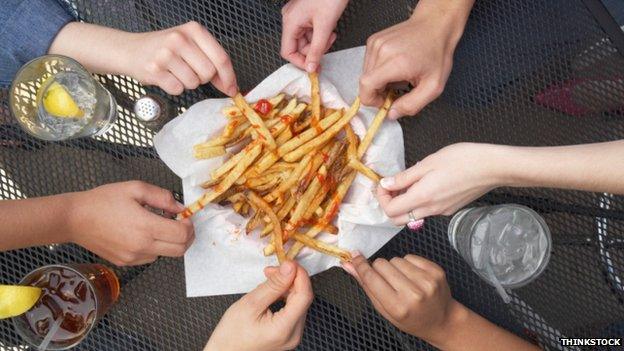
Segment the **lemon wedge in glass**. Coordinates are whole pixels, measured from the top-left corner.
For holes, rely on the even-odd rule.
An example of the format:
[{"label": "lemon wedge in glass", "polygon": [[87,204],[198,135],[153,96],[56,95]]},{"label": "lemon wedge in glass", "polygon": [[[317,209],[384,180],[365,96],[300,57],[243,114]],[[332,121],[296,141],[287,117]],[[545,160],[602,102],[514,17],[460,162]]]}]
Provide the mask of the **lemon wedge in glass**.
[{"label": "lemon wedge in glass", "polygon": [[0,285],[0,319],[8,318],[20,315],[32,308],[38,300],[41,294],[41,289],[37,287],[13,285]]},{"label": "lemon wedge in glass", "polygon": [[43,107],[48,113],[57,117],[66,118],[80,118],[84,116],[84,113],[76,103],[65,87],[57,82],[52,82],[47,89],[42,99]]}]

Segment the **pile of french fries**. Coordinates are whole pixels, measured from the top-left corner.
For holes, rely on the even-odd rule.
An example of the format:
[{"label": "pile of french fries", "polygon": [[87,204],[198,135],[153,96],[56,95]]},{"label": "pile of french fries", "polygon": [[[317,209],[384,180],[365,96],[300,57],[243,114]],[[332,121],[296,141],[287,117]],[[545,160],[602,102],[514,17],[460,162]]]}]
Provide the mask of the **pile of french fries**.
[{"label": "pile of french fries", "polygon": [[314,238],[321,232],[337,234],[338,230],[332,223],[358,171],[377,183],[381,177],[361,162],[362,158],[385,118],[392,101],[392,94],[388,95],[362,140],[351,130],[350,121],[359,112],[360,102],[358,97],[348,110],[336,110],[322,106],[321,102],[319,81],[316,73],[311,73],[311,102],[307,104],[292,97],[280,94],[267,100],[263,99],[250,106],[240,94],[233,97],[234,105],[222,110],[229,121],[220,136],[194,146],[194,156],[200,160],[225,155],[228,148],[243,148],[211,173],[211,179],[201,185],[207,191],[195,202],[178,215],[178,219],[187,218],[201,210],[209,203],[229,204],[237,213],[250,218],[246,226],[247,234],[259,228],[261,238],[270,235],[270,240],[264,249],[265,256],[276,254],[280,263],[287,259],[294,259],[304,246],[338,258],[343,261],[352,260],[349,252]]}]

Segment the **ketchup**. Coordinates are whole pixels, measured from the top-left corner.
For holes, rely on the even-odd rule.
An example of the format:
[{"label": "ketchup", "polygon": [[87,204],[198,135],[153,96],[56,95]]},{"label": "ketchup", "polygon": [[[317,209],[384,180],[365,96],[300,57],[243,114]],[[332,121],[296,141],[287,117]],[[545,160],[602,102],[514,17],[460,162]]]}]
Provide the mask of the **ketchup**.
[{"label": "ketchup", "polygon": [[254,110],[262,115],[267,115],[273,108],[272,104],[267,100],[265,99],[261,99],[255,104],[254,109]]}]

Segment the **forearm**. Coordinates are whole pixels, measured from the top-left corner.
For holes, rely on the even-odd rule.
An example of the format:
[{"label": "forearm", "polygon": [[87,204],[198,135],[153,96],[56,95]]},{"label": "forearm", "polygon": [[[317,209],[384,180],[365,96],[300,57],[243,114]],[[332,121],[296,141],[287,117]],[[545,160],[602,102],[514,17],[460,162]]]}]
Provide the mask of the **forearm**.
[{"label": "forearm", "polygon": [[118,74],[128,75],[127,66],[129,66],[129,52],[120,48],[127,47],[129,40],[134,40],[134,38],[141,34],[126,32],[111,28],[80,22],[73,22],[64,26],[59,32],[50,46],[48,53],[68,56],[77,60],[90,71],[95,73]]},{"label": "forearm", "polygon": [[467,351],[512,350],[519,351],[540,350],[537,346],[532,344],[492,323],[454,300],[451,308],[449,321],[445,328],[426,340],[437,348],[447,351]]},{"label": "forearm", "polygon": [[475,0],[420,0],[414,10],[412,17],[423,16],[437,18],[437,22],[442,26],[448,28],[452,39],[452,43],[456,46],[462,36],[471,10],[474,4]]},{"label": "forearm", "polygon": [[497,170],[499,181],[498,185],[520,187],[547,187],[624,194],[624,140],[619,141],[591,144],[554,147],[502,147],[497,152],[497,156],[493,158],[498,163]]},{"label": "forearm", "polygon": [[0,201],[0,245],[0,251],[22,248],[55,243],[63,243],[69,241],[69,219],[74,193],[20,200],[6,200]]}]

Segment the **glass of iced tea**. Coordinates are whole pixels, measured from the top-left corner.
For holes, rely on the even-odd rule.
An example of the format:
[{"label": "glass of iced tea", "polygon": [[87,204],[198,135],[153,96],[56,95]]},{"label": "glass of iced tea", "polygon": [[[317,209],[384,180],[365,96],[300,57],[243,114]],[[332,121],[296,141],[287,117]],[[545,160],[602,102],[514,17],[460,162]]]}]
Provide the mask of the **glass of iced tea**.
[{"label": "glass of iced tea", "polygon": [[108,310],[118,298],[120,289],[119,282],[114,272],[105,266],[98,264],[71,264],[67,265],[50,265],[39,268],[30,273],[23,278],[19,285],[35,286],[42,289],[41,296],[35,305],[27,312],[13,319],[14,327],[24,340],[35,347],[40,347],[43,343],[46,350],[64,350],[75,346],[82,341],[98,321]]}]

